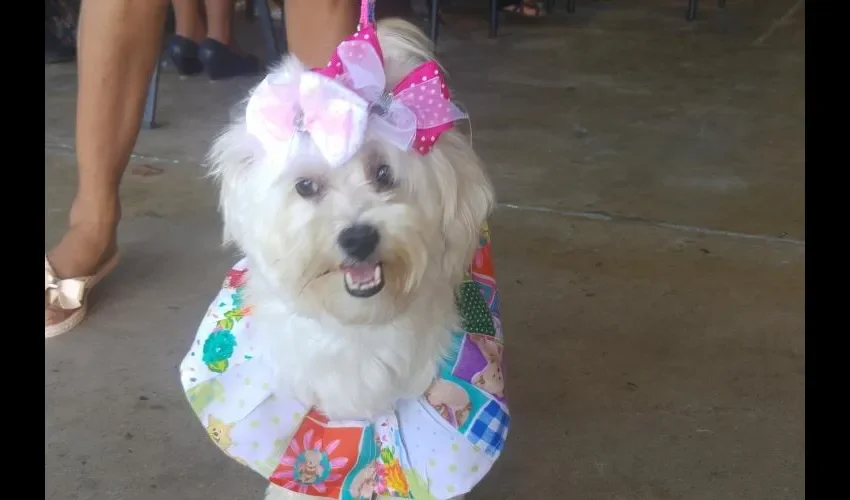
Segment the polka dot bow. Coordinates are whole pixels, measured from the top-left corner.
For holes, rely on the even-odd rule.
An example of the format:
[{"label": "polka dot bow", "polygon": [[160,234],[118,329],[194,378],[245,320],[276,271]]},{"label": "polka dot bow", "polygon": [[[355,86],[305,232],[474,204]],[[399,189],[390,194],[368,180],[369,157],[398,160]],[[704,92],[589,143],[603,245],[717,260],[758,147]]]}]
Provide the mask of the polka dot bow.
[{"label": "polka dot bow", "polygon": [[442,133],[452,128],[456,120],[468,118],[466,114],[450,101],[450,94],[438,65],[433,61],[428,61],[412,70],[390,91],[386,91],[386,80],[381,49],[374,28],[365,27],[341,43],[326,68],[319,69],[318,72],[341,82],[369,103],[369,129],[382,139],[388,141],[403,150],[413,150],[424,155],[430,151]]}]

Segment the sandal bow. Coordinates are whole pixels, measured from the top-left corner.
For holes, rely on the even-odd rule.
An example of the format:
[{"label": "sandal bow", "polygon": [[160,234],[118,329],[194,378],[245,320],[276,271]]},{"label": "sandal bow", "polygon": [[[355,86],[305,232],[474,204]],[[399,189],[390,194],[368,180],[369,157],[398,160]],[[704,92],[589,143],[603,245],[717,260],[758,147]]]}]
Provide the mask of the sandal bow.
[{"label": "sandal bow", "polygon": [[45,268],[45,291],[47,298],[48,305],[61,308],[67,310],[75,309],[82,306],[82,300],[85,290],[85,281],[80,279],[60,279],[55,276],[51,270]]}]

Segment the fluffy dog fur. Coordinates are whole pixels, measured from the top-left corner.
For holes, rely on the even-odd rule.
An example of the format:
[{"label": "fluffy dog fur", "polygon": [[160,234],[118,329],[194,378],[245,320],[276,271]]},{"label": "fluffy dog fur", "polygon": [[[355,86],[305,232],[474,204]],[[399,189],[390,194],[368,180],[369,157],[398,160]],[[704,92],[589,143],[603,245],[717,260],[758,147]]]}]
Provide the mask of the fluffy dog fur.
[{"label": "fluffy dog fur", "polygon": [[[450,342],[450,330],[459,327],[454,293],[472,259],[482,226],[495,203],[492,187],[468,139],[455,130],[443,134],[430,154],[423,156],[369,140],[355,157],[339,168],[308,164],[282,165],[273,157],[267,157],[248,133],[242,117],[231,124],[215,142],[210,155],[212,173],[219,181],[225,240],[236,244],[248,259],[246,302],[253,304],[252,329],[265,335],[262,354],[276,367],[280,390],[292,394],[306,406],[315,406],[333,419],[369,419],[392,410],[398,399],[422,397],[437,374],[437,366]],[[336,241],[340,231],[354,223],[369,223],[377,228],[381,239],[374,256],[383,264],[384,288],[371,298],[357,298],[346,292],[341,265],[346,258]],[[415,26],[397,19],[380,22],[378,29],[390,89],[415,66],[434,56],[429,41]],[[382,164],[390,167],[394,181],[392,187],[378,190],[374,173]],[[305,199],[296,192],[295,183],[310,178],[321,191],[318,196]],[[294,500],[308,497],[271,485],[266,500]],[[300,62],[289,57],[274,72],[298,70]]]}]

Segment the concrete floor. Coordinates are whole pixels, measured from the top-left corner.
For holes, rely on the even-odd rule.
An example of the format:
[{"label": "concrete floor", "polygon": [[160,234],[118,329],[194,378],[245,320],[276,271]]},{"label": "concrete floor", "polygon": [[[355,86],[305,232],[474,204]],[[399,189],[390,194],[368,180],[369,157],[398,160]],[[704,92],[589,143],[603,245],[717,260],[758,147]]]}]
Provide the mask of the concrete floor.
[{"label": "concrete floor", "polygon": [[[501,203],[492,223],[504,314],[514,426],[505,455],[470,499],[685,500],[779,500],[804,498],[804,11],[796,0],[733,0],[722,10],[705,0],[695,23],[683,21],[684,2],[677,0],[583,1],[575,14],[540,20],[505,20],[499,40],[487,40],[484,11],[449,13],[440,48],[460,97],[473,115],[474,139],[493,176]],[[123,263],[95,292],[92,313],[81,328],[45,344],[47,417],[46,500],[133,500],[258,499],[264,482],[217,451],[185,403],[176,369],[202,315],[233,257],[220,249],[213,189],[197,164],[230,107],[256,80],[209,84],[204,78],[181,80],[168,70],[163,76],[160,109],[163,128],[142,133],[124,186]],[[46,245],[60,237],[74,189],[73,118],[76,73],[72,65],[45,68]],[[154,175],[140,175],[144,164],[163,169]]]}]

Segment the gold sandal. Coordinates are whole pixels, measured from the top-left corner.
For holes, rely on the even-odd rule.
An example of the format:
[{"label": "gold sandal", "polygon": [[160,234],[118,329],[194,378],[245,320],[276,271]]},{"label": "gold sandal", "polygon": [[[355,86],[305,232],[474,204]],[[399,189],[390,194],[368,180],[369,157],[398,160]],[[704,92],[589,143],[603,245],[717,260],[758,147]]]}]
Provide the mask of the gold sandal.
[{"label": "gold sandal", "polygon": [[58,309],[65,311],[73,311],[71,314],[58,323],[45,325],[45,338],[51,338],[66,333],[78,325],[85,317],[87,310],[87,295],[90,290],[94,286],[113,270],[118,261],[118,253],[111,258],[93,275],[87,277],[62,279],[57,277],[45,254],[45,308]]}]

